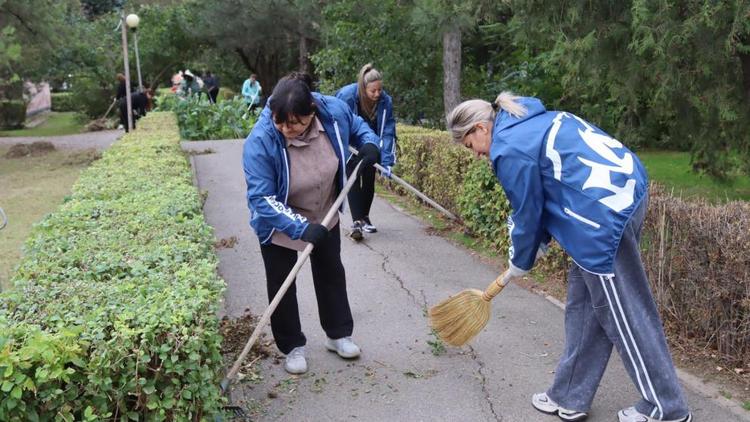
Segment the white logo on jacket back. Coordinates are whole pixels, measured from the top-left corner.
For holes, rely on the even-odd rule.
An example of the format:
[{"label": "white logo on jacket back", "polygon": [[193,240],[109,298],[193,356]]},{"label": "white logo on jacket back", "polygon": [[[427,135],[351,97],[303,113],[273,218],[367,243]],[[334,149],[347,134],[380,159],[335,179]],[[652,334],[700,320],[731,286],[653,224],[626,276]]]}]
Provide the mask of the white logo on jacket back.
[{"label": "white logo on jacket back", "polygon": [[549,134],[546,152],[546,156],[552,161],[553,165],[554,176],[557,180],[561,180],[562,161],[559,154],[554,148],[554,143],[560,128],[563,117],[572,117],[579,121],[586,129],[577,131],[580,137],[591,150],[604,160],[612,164],[603,164],[590,160],[580,155],[576,158],[591,169],[589,176],[583,184],[582,189],[599,188],[609,190],[613,194],[597,200],[614,211],[619,212],[628,207],[634,202],[634,191],[636,183],[635,178],[628,178],[624,186],[613,185],[611,178],[611,173],[619,173],[629,175],[633,174],[634,167],[632,154],[626,150],[622,158],[618,157],[612,148],[624,148],[619,141],[604,134],[595,132],[593,127],[583,120],[574,115],[562,112],[553,120],[553,127]]}]

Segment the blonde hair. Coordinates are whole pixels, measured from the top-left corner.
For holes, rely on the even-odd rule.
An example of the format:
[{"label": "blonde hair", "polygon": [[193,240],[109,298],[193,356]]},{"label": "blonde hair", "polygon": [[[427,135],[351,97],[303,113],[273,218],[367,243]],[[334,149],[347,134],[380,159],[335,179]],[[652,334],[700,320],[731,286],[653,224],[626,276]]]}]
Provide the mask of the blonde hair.
[{"label": "blonde hair", "polygon": [[357,80],[360,108],[363,113],[372,121],[375,117],[376,107],[376,102],[370,100],[365,93],[367,85],[373,82],[382,81],[382,74],[374,67],[372,63],[368,63],[361,68]]},{"label": "blonde hair", "polygon": [[497,96],[496,100],[492,103],[479,99],[468,100],[463,102],[454,108],[449,114],[447,118],[447,125],[451,133],[454,142],[462,142],[464,138],[474,127],[476,123],[485,122],[493,122],[499,110],[503,110],[517,118],[525,116],[527,112],[527,108],[515,100],[522,98],[508,91],[503,91]]}]

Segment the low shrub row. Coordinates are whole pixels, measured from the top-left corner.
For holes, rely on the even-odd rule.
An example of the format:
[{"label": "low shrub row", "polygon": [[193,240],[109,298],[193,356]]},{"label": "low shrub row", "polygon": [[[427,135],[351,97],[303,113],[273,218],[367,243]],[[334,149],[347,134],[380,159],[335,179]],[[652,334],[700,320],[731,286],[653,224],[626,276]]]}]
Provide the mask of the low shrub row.
[{"label": "low shrub row", "polygon": [[26,117],[26,102],[22,100],[0,100],[0,129],[15,129],[22,128]]},{"label": "low shrub row", "polygon": [[77,111],[74,100],[73,94],[69,92],[59,92],[51,94],[51,107],[52,111],[64,112]]},{"label": "low shrub row", "polygon": [[213,232],[203,219],[201,197],[193,186],[190,166],[179,146],[176,122],[172,113],[151,113],[139,123],[139,130],[126,135],[104,153],[103,157],[82,173],[69,198],[59,209],[36,225],[25,246],[25,255],[12,279],[14,286],[0,297],[0,421],[68,420],[159,421],[194,421],[210,419],[221,407],[219,384],[222,364],[216,312],[225,285],[216,272],[217,260],[212,247]]},{"label": "low shrub row", "polygon": [[[656,186],[651,188],[649,209],[644,227],[642,247],[645,265],[668,332],[673,339],[717,351],[717,355],[728,364],[742,366],[750,363],[750,261],[747,254],[750,243],[750,203],[732,202],[722,205],[714,205],[701,201],[688,202],[672,196]],[[468,150],[452,143],[447,132],[425,129],[413,126],[398,125],[398,163],[394,172],[459,216],[470,233],[482,239],[501,256],[507,256],[508,240],[506,222],[511,208],[487,161],[474,159]],[[544,271],[564,280],[569,260],[559,247],[552,247],[552,253],[541,262]]]},{"label": "low shrub row", "polygon": [[176,114],[182,138],[188,140],[236,139],[245,137],[249,134],[257,119],[255,114],[247,112],[247,107],[241,99],[236,97],[219,101],[215,104],[211,103],[206,95],[194,95],[183,98],[173,94],[158,96],[157,103],[157,111],[172,111]]},{"label": "low shrub row", "polygon": [[732,367],[744,368],[750,361],[750,256],[750,206],[747,202],[735,201],[720,205],[713,205],[704,200],[682,201],[652,186],[649,210],[644,227],[644,240],[642,244],[642,253],[662,316],[670,331],[681,339],[692,341],[709,349]]}]

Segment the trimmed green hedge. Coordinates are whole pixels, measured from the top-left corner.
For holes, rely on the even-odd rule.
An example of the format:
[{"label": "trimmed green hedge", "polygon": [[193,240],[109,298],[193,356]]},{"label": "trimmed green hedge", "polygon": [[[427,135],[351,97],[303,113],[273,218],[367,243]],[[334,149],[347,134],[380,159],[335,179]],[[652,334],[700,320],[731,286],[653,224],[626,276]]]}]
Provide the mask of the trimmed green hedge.
[{"label": "trimmed green hedge", "polygon": [[69,92],[60,92],[56,93],[51,93],[51,107],[52,111],[65,112],[73,111],[77,111],[74,100],[73,94]]},{"label": "trimmed green hedge", "polygon": [[[411,126],[398,125],[397,162],[394,172],[424,193],[460,217],[467,228],[473,233],[500,250],[506,249],[509,244],[507,235],[506,222],[511,210],[510,206],[487,160],[474,160],[472,152],[451,142],[450,136],[447,132]],[[390,184],[394,189],[399,190],[396,184]]]},{"label": "trimmed green hedge", "polygon": [[82,174],[67,202],[35,226],[25,248],[25,255],[13,279],[14,287],[0,297],[0,421],[85,420],[195,421],[207,419],[218,412],[222,402],[219,386],[222,364],[216,312],[225,285],[217,275],[212,230],[204,221],[200,196],[193,185],[190,166],[180,148],[176,122],[173,113],[151,113],[139,123],[139,128],[112,146],[100,159]]}]

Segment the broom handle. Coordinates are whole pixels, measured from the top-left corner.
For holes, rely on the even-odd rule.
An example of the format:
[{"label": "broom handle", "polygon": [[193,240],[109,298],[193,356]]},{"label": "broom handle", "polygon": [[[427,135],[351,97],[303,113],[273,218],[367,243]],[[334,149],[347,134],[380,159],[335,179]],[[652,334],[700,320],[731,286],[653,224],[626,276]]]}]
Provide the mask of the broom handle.
[{"label": "broom handle", "polygon": [[[423,200],[448,217],[453,220],[457,220],[457,217],[449,211],[433,200],[396,175],[391,173],[391,178]],[[388,172],[384,167],[375,162],[374,167],[382,172]],[[358,150],[351,146],[349,146],[350,152],[358,156]]]},{"label": "broom handle", "polygon": [[[306,261],[313,249],[313,244],[309,243],[305,248],[287,277],[262,316],[251,336],[230,370],[220,384],[222,391],[226,391],[234,377],[235,377],[240,368],[241,364],[257,340],[262,330],[267,324],[270,319],[271,315],[275,310],[288,289],[290,287],[302,266]],[[362,163],[360,161],[357,165],[349,179],[320,224],[327,226],[338,211],[338,209],[346,197],[348,192],[356,181],[356,176]]]},{"label": "broom handle", "polygon": [[482,295],[482,299],[489,302],[502,291],[507,284],[514,278],[510,276],[509,270],[506,270],[491,283],[485,290]]}]

